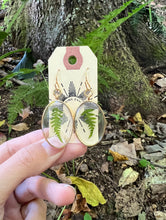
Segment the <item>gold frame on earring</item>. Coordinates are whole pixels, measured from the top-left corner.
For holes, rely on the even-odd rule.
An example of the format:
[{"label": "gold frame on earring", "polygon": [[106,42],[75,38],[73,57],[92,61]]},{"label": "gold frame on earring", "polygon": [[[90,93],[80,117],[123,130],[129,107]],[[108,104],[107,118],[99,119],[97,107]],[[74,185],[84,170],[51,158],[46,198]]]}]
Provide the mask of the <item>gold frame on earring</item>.
[{"label": "gold frame on earring", "polygon": [[[74,131],[76,131],[75,125],[75,121],[76,115],[79,110],[80,107],[81,109],[81,106],[87,103],[91,103],[95,104],[102,114],[104,121],[104,126],[103,131],[101,137],[102,138],[97,139],[99,140],[95,142],[97,143],[90,145],[88,144],[87,146],[91,147],[97,145],[102,139],[104,135],[107,123],[104,113],[102,109],[97,103],[90,101],[86,101],[82,103],[77,109],[75,113],[73,127],[74,127]],[[74,132],[81,143],[85,144],[86,145],[83,141],[81,141],[80,137],[79,137],[77,132]]]},{"label": "gold frame on earring", "polygon": [[[92,89],[89,82],[88,81],[87,76],[86,74],[85,81],[85,85],[86,91],[85,89],[84,94],[87,98],[87,101],[82,102],[79,106],[74,113],[73,117],[70,109],[66,103],[58,99],[62,95],[60,87],[57,77],[58,73],[57,72],[55,86],[55,91],[54,89],[53,93],[55,97],[55,100],[48,104],[43,112],[42,116],[41,125],[44,137],[49,144],[54,147],[61,148],[65,146],[70,140],[72,136],[73,132],[75,132],[74,133],[80,142],[88,146],[93,146],[97,145],[102,139],[104,135],[105,130],[107,123],[104,113],[102,109],[97,103],[90,100],[93,95]],[[67,139],[68,140],[67,142],[63,142],[59,139],[60,142],[65,144],[59,147],[54,145],[50,143],[47,136],[44,131],[45,128],[43,127],[44,123],[44,119],[45,115],[49,109],[55,102],[59,102],[57,103],[61,104],[66,107],[68,112],[71,117],[72,120],[72,124],[71,133]],[[76,118],[79,113],[79,111],[83,105],[86,105],[86,103],[91,103],[97,107],[98,112],[102,114],[102,122],[103,126],[102,133],[98,139],[93,145],[89,144],[87,145],[85,142],[87,141],[82,141],[78,134],[78,133],[76,130]],[[49,124],[47,129],[50,129],[50,124]],[[58,138],[57,134],[54,134],[54,136],[56,136]],[[98,127],[98,131],[99,133],[99,129]],[[96,108],[92,109],[95,110],[95,109]],[[50,120],[50,119],[51,118],[47,119]],[[47,122],[50,123],[50,121]],[[59,69],[58,72],[60,71]],[[89,126],[88,124],[87,126]],[[64,111],[63,112],[64,114]],[[98,125],[99,127],[99,124]]]}]

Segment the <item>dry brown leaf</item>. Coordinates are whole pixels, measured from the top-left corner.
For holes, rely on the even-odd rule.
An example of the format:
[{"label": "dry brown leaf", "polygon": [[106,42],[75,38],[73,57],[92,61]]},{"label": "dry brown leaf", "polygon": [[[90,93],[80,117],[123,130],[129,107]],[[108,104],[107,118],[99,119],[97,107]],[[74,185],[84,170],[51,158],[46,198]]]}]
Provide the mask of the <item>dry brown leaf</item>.
[{"label": "dry brown leaf", "polygon": [[113,151],[110,149],[109,148],[109,153],[111,153],[113,157],[115,162],[118,161],[124,161],[128,160],[128,157],[125,156]]},{"label": "dry brown leaf", "polygon": [[58,177],[61,173],[62,175],[62,172],[63,164],[59,164],[59,165],[51,167],[51,170],[55,171]]},{"label": "dry brown leaf", "polygon": [[144,149],[141,142],[141,138],[134,138],[133,141],[135,142],[133,142],[135,146],[136,151],[143,150],[144,150]]},{"label": "dry brown leaf", "polygon": [[4,62],[10,62],[14,59],[12,57],[8,57],[1,60]]},{"label": "dry brown leaf", "polygon": [[29,128],[26,123],[18,123],[20,124],[12,125],[11,126],[12,130],[18,131],[22,131],[30,129]]},{"label": "dry brown leaf", "polygon": [[4,143],[7,139],[6,135],[4,133],[0,132],[0,145]]},{"label": "dry brown leaf", "polygon": [[22,117],[22,121],[23,120],[28,117],[29,117],[30,114],[34,114],[32,113],[34,112],[30,111],[30,106],[26,107],[28,108],[22,109],[20,110],[23,111],[19,113],[19,117],[20,115]]},{"label": "dry brown leaf", "polygon": [[75,214],[79,213],[83,211],[84,212],[89,212],[91,211],[87,204],[86,200],[84,197],[83,199],[81,194],[78,194],[77,193],[76,198],[72,206],[71,211],[72,212]]},{"label": "dry brown leaf", "polygon": [[154,214],[156,220],[166,220],[166,213],[164,212],[159,211],[155,211]]},{"label": "dry brown leaf", "polygon": [[0,66],[1,68],[4,64],[4,63],[1,59],[0,61]]},{"label": "dry brown leaf", "polygon": [[123,109],[124,109],[125,105],[121,105],[120,108],[115,112],[118,114],[122,113]]},{"label": "dry brown leaf", "polygon": [[71,210],[69,209],[65,209],[63,212],[63,220],[68,220],[71,216]]},{"label": "dry brown leaf", "polygon": [[154,82],[159,79],[164,78],[164,76],[162,75],[163,74],[157,73],[153,75],[151,79],[153,82]]},{"label": "dry brown leaf", "polygon": [[166,114],[161,115],[160,118],[159,116],[157,120],[164,119],[166,119]]},{"label": "dry brown leaf", "polygon": [[135,145],[133,143],[129,144],[128,143],[127,141],[123,142],[120,142],[115,145],[112,145],[110,149],[111,150],[114,152],[116,152],[127,157],[128,159],[129,160],[125,161],[125,163],[131,166],[137,163],[137,160],[134,158],[136,158],[136,154]]}]

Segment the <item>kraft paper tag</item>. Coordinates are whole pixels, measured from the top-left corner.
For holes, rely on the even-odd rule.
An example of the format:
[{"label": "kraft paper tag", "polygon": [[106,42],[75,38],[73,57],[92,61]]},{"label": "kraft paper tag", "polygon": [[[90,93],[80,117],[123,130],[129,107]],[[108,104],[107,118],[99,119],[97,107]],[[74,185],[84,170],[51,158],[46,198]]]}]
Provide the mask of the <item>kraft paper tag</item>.
[{"label": "kraft paper tag", "polygon": [[[52,54],[48,61],[49,79],[49,97],[50,101],[56,101],[55,92],[55,88],[56,82],[60,88],[61,94],[58,99],[62,101],[67,105],[71,112],[74,120],[75,113],[80,104],[87,101],[87,96],[86,91],[87,83],[91,88],[91,92],[90,101],[97,103],[98,99],[98,90],[97,67],[97,59],[96,57],[88,46],[82,46],[78,47],[57,47]],[[78,142],[74,133],[74,131],[69,143]],[[96,131],[93,138],[97,138],[98,132],[97,133],[98,127],[96,127]],[[76,62],[72,65],[70,61],[72,59]],[[51,135],[51,124],[50,126],[50,137]]]}]

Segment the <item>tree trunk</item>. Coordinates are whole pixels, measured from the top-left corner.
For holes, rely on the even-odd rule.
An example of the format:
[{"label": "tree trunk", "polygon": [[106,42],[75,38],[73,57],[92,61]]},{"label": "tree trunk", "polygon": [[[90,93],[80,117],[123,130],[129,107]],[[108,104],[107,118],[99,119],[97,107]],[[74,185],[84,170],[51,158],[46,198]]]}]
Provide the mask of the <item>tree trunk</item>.
[{"label": "tree trunk", "polygon": [[[114,112],[122,105],[124,104],[128,112],[132,113],[139,111],[145,115],[150,113],[157,114],[162,110],[159,98],[154,93],[146,77],[141,70],[141,66],[146,68],[151,65],[156,65],[160,61],[161,64],[165,58],[166,45],[161,41],[155,37],[153,33],[144,25],[135,33],[129,23],[126,23],[111,35],[105,44],[105,63],[120,77],[120,83],[110,79],[110,92],[100,96],[100,101],[104,106],[106,108]],[[24,11],[13,28],[12,40],[15,46],[21,47],[26,46],[32,48],[33,54],[35,57],[47,61],[54,49],[58,46],[64,46],[69,45],[78,38],[85,35],[85,33],[90,31],[99,25],[97,21],[103,18],[103,16],[123,4],[123,0],[115,0],[111,1],[107,0],[102,0],[98,1],[92,0],[88,1],[70,0],[63,0],[59,1],[49,0],[29,0]],[[12,2],[13,6],[9,12],[10,17],[20,4],[20,0]],[[139,35],[141,29],[143,30]]]}]

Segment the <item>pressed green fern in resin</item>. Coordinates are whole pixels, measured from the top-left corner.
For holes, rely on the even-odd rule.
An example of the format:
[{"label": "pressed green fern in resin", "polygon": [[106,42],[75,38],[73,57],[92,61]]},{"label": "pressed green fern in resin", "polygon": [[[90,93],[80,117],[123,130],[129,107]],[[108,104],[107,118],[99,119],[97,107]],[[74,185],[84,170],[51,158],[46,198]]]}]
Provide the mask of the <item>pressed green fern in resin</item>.
[{"label": "pressed green fern in resin", "polygon": [[83,121],[87,124],[90,131],[90,133],[89,138],[90,138],[92,137],[96,122],[96,117],[94,113],[93,114],[94,109],[86,109],[81,115],[81,116],[83,119]]},{"label": "pressed green fern in resin", "polygon": [[63,113],[64,112],[58,109],[59,108],[55,108],[52,110],[51,119],[51,126],[53,127],[54,131],[54,132],[61,142],[63,142],[62,138],[61,137],[61,133],[60,135],[62,121]]}]

